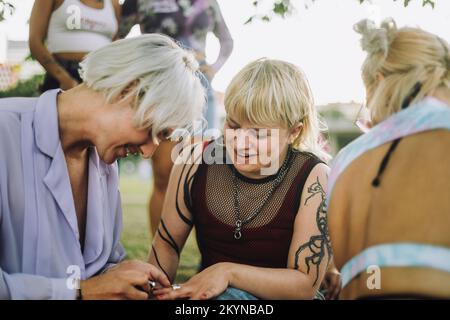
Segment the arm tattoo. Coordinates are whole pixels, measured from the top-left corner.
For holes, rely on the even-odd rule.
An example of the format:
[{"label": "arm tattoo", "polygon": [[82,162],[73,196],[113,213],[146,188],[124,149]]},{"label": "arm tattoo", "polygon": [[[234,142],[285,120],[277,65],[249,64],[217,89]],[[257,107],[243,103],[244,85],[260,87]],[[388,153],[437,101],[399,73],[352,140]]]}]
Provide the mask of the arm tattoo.
[{"label": "arm tattoo", "polygon": [[[176,193],[177,194],[176,199],[176,209],[178,214],[182,221],[191,227],[193,226],[194,222],[183,214],[179,202],[179,198],[178,196],[180,191],[180,187],[182,184],[183,196],[183,200],[186,207],[192,213],[192,199],[190,191],[193,181],[196,175],[191,173],[195,165],[191,165],[188,169],[186,174],[186,178],[182,181],[186,167],[189,165],[185,164],[181,172],[178,183]],[[191,156],[194,153],[196,145],[190,151]],[[193,162],[197,164],[197,161],[202,155]]]},{"label": "arm tattoo", "polygon": [[[194,224],[192,220],[185,216],[182,211],[180,207],[179,198],[180,187],[182,187],[184,192],[183,199],[188,210],[191,211],[192,205],[190,194],[190,188],[195,175],[190,174],[194,166],[189,167],[186,174],[186,178],[183,180],[184,173],[186,168],[189,164],[185,164],[182,169],[178,182],[176,192],[176,197],[175,202],[176,210],[180,219],[190,227]],[[176,253],[179,259],[180,257],[180,250],[178,245],[170,233],[163,219],[160,219],[160,226],[157,231],[162,240],[166,242]],[[156,250],[152,244],[152,249],[157,263],[159,267],[165,274],[169,278],[167,273],[162,266],[160,262]],[[195,147],[191,149],[191,156],[194,151]],[[198,163],[195,160],[194,163]]]},{"label": "arm tattoo", "polygon": [[178,255],[178,259],[180,256],[180,252],[179,248],[177,244],[169,232],[162,218],[161,220],[161,226],[163,227],[164,231],[168,237],[170,239],[168,239],[164,236],[163,235],[159,227],[158,229],[158,233],[162,239],[170,245]]},{"label": "arm tattoo", "polygon": [[[179,198],[180,186],[182,186],[184,193],[183,199],[188,210],[191,211],[192,205],[190,194],[190,188],[195,175],[191,174],[192,168],[194,167],[193,165],[187,170],[186,177],[183,182],[184,171],[189,164],[185,164],[182,169],[178,182],[176,192],[176,201],[175,199],[176,210],[181,220],[189,226],[192,227],[194,223],[187,217],[183,213],[180,207]],[[180,250],[178,245],[173,238],[168,229],[163,219],[160,219],[160,226],[157,231],[162,240],[166,242],[176,253],[179,259],[180,257]],[[154,253],[155,259],[159,267],[169,279],[170,279],[167,273],[162,266],[159,260],[156,250],[152,244],[152,252]],[[195,147],[191,149],[191,156],[194,151]],[[194,163],[198,163],[195,160]]]},{"label": "arm tattoo", "polygon": [[158,257],[157,253],[153,245],[152,246],[152,252],[154,253],[156,261],[159,267],[163,272],[170,281],[170,278],[168,274],[161,265],[159,260]]},{"label": "arm tattoo", "polygon": [[307,267],[307,273],[309,274],[311,266],[315,266],[316,272],[316,277],[313,286],[316,285],[319,275],[319,268],[322,261],[326,254],[328,254],[327,265],[329,263],[332,252],[328,230],[327,219],[326,194],[317,176],[317,180],[312,185],[308,187],[308,193],[311,195],[306,199],[304,204],[306,205],[309,199],[317,195],[321,195],[321,201],[317,209],[316,221],[320,234],[311,236],[310,240],[299,247],[295,255],[295,269],[299,269],[299,258],[304,249],[308,249],[312,253],[304,259]]}]

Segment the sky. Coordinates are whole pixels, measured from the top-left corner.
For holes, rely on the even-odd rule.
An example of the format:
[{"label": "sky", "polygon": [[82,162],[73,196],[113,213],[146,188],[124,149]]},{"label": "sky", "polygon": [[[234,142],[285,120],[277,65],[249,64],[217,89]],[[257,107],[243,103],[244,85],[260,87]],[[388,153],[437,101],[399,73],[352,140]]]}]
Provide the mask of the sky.
[{"label": "sky", "polygon": [[[434,11],[430,6],[422,7],[422,0],[412,0],[407,8],[403,7],[403,0],[373,0],[362,5],[356,0],[292,0],[298,10],[291,16],[284,19],[276,17],[269,24],[258,20],[244,26],[245,21],[256,12],[251,0],[217,0],[234,40],[234,49],[230,58],[214,79],[212,85],[216,90],[224,91],[232,77],[249,62],[262,57],[281,59],[294,63],[304,70],[309,80],[317,104],[354,101],[359,102],[364,101],[364,90],[360,76],[360,68],[365,56],[359,45],[359,36],[353,31],[352,26],[361,19],[368,18],[379,21],[387,17],[393,17],[399,27],[404,26],[419,27],[436,34],[450,42],[450,0],[437,0]],[[5,22],[0,23],[0,38],[5,37],[14,40],[28,39],[27,22],[34,0],[16,0],[17,10],[16,14]],[[213,35],[209,35],[207,43],[207,61],[213,62],[219,51],[218,41]],[[271,0],[263,0],[261,10],[270,5]],[[305,1],[310,3],[308,10],[303,7]]]}]

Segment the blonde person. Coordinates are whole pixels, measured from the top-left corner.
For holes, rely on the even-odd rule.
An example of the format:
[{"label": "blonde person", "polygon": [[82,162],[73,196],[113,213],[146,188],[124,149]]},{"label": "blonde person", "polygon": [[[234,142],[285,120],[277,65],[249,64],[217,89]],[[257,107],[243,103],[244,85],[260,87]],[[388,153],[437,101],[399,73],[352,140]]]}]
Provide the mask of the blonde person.
[{"label": "blonde person", "polygon": [[324,208],[328,167],[321,159],[329,158],[318,145],[319,122],[305,75],[295,66],[284,61],[261,59],[249,64],[234,77],[226,92],[225,103],[227,118],[224,128],[224,137],[208,144],[193,147],[192,152],[205,160],[201,163],[176,163],[172,172],[159,228],[150,253],[149,262],[160,268],[172,282],[175,278],[181,250],[194,225],[201,254],[201,271],[184,284],[175,284],[168,288],[160,288],[153,291],[158,299],[186,298],[191,299],[312,299],[316,295],[329,266],[329,298],[336,298],[340,287],[340,276],[333,267],[331,250],[327,230],[327,212]]},{"label": "blonde person", "polygon": [[168,280],[161,271],[149,264],[139,261],[122,262],[125,253],[120,243],[122,224],[122,212],[118,184],[117,159],[133,153],[150,158],[160,142],[168,138],[171,130],[187,126],[201,115],[205,100],[205,93],[197,73],[198,64],[190,53],[182,49],[168,37],[160,35],[147,35],[134,38],[117,41],[87,55],[81,64],[83,83],[67,91],[58,89],[47,91],[38,98],[13,98],[0,100],[0,299],[125,299],[148,299],[148,280],[168,285]]},{"label": "blonde person", "polygon": [[366,101],[371,117],[371,130],[341,151],[336,158],[331,170],[329,184],[329,203],[330,231],[336,264],[342,273],[344,287],[342,296],[347,299],[430,298],[450,298],[450,201],[448,195],[450,184],[450,64],[449,44],[443,39],[422,29],[405,27],[398,29],[392,20],[386,20],[379,27],[367,19],[357,24],[355,30],[362,35],[362,48],[368,53],[362,68],[362,76],[366,89]]}]

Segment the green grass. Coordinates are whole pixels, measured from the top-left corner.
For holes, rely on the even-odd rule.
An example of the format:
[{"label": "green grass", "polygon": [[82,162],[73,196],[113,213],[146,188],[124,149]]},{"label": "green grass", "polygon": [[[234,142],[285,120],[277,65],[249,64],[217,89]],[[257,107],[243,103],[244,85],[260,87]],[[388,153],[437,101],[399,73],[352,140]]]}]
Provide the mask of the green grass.
[{"label": "green grass", "polygon": [[[133,259],[146,260],[147,258],[151,242],[150,228],[147,208],[151,187],[151,181],[145,181],[137,177],[121,175],[120,184],[123,212],[123,223],[124,227],[122,237],[122,243],[127,253],[127,259]],[[193,231],[188,239],[181,255],[181,259],[175,282],[183,283],[197,272],[200,260],[200,256],[198,250],[194,233]]]}]

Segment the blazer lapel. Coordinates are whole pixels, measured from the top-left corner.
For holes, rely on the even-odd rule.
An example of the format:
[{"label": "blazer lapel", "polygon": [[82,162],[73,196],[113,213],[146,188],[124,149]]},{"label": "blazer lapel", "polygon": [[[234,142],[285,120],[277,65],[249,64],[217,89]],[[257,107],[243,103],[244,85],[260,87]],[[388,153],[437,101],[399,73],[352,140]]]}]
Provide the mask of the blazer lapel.
[{"label": "blazer lapel", "polygon": [[54,156],[48,171],[44,179],[44,184],[46,185],[54,200],[58,205],[67,222],[79,242],[79,236],[78,225],[72,192],[71,186],[66,163],[63,151],[61,147],[59,147]]},{"label": "blazer lapel", "polygon": [[64,154],[61,145],[59,134],[59,125],[57,107],[57,95],[61,90],[57,89],[45,92],[39,99],[36,108],[34,121],[36,145],[42,153],[49,157],[51,164],[43,180],[54,200],[56,202],[78,241],[79,237],[78,226],[71,186]]},{"label": "blazer lapel", "polygon": [[89,172],[88,189],[86,230],[85,237],[85,243],[83,255],[86,265],[88,265],[96,260],[101,254],[103,250],[105,228],[104,223],[106,208],[105,206],[107,202],[105,198],[104,190],[106,190],[105,183],[105,175],[99,167],[99,160],[95,148],[91,148],[89,158]]}]

